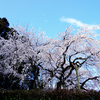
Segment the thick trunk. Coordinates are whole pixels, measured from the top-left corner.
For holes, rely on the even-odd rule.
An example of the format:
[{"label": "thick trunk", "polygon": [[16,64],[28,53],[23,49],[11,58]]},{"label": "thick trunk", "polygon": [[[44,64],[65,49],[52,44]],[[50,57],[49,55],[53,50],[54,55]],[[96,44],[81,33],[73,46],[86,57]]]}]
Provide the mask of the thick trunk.
[{"label": "thick trunk", "polygon": [[57,90],[60,89],[61,89],[61,83],[59,81],[57,84]]},{"label": "thick trunk", "polygon": [[66,87],[66,86],[65,82],[59,81],[57,84],[57,89],[61,89],[62,86],[64,90]]}]

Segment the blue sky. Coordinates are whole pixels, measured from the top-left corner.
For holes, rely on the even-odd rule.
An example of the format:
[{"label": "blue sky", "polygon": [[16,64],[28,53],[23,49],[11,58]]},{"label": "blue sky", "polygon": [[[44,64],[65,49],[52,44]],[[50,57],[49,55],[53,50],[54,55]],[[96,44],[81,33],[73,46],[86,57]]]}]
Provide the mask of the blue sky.
[{"label": "blue sky", "polygon": [[[15,25],[18,23],[22,26],[29,25],[29,30],[31,26],[32,27],[34,27],[36,31],[37,30],[40,28],[41,28],[41,31],[45,31],[46,35],[49,37],[54,38],[56,33],[64,32],[67,27],[71,25],[72,25],[76,28],[78,28],[83,25],[85,24],[89,26],[90,27],[100,24],[100,0],[0,0],[0,17],[6,17],[8,20],[11,27],[14,23]],[[99,29],[95,31],[99,34],[100,33],[100,29]]]}]

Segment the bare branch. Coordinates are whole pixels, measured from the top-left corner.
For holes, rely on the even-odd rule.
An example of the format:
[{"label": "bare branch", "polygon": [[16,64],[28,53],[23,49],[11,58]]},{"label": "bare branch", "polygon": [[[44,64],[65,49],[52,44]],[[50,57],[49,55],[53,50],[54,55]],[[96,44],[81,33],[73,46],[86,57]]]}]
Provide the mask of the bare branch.
[{"label": "bare branch", "polygon": [[92,80],[97,80],[95,79],[100,78],[100,76],[96,76],[91,78],[86,79],[82,84],[81,82],[81,87],[83,90],[83,87],[87,81]]}]

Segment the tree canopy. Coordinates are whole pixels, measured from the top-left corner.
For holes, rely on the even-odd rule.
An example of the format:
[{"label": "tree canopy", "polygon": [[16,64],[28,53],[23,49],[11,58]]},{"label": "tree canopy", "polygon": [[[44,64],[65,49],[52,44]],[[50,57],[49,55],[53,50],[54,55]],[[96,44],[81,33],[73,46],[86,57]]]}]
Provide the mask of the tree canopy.
[{"label": "tree canopy", "polygon": [[[13,83],[17,82],[17,84],[24,86],[26,85],[31,88],[37,88],[42,87],[46,88],[51,85],[55,84],[57,89],[60,89],[61,87],[69,89],[78,88],[87,90],[89,88],[94,88],[98,87],[98,84],[100,80],[100,74],[99,76],[100,70],[100,43],[96,39],[97,34],[94,34],[94,33],[93,29],[89,29],[88,27],[83,27],[77,30],[76,34],[72,34],[73,30],[73,27],[71,26],[67,28],[66,28],[65,32],[60,33],[56,39],[51,39],[47,37],[44,36],[44,32],[39,31],[39,33],[34,32],[34,29],[30,31],[27,31],[27,27],[23,27],[17,26],[18,27],[10,28],[9,35],[9,39],[7,40],[1,36],[0,43],[0,63],[1,73],[7,75],[7,74],[12,75],[18,78],[20,80],[14,80],[14,78],[12,78],[13,81],[9,80]],[[31,77],[30,80],[29,82],[29,77]],[[31,85],[27,84],[31,83]]]},{"label": "tree canopy", "polygon": [[[77,88],[77,78],[80,78],[78,79],[83,81],[80,81],[79,86],[83,89],[89,88],[90,87],[85,87],[89,80],[100,78],[99,77],[99,72],[100,70],[98,70],[100,65],[99,57],[100,53],[100,43],[96,40],[93,38],[97,35],[95,34],[94,34],[92,30],[88,29],[88,27],[84,27],[77,31],[77,33],[73,35],[72,33],[73,29],[72,27],[67,27],[69,28],[66,28],[65,32],[61,33],[58,38],[59,39],[53,40],[49,43],[51,44],[45,46],[45,49],[44,47],[41,55],[43,58],[42,66],[44,66],[43,69],[47,71],[47,75],[51,78],[47,80],[49,81],[49,80],[53,81],[53,78],[58,81],[56,83],[58,89],[61,88],[61,84],[63,87],[72,88]],[[93,78],[89,78],[95,76],[95,74],[98,74],[98,77]],[[79,71],[79,77],[75,77],[78,75],[78,71]],[[87,79],[84,82],[85,77]],[[94,85],[95,87],[98,83]],[[77,72],[75,75],[76,70]]]}]

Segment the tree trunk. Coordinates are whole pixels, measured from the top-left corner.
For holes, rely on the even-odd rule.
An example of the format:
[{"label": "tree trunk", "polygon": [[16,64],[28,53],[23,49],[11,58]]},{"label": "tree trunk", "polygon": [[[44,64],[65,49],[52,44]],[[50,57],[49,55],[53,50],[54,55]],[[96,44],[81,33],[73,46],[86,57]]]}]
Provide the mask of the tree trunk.
[{"label": "tree trunk", "polygon": [[77,83],[78,86],[79,91],[80,89],[80,85],[78,73],[78,68],[75,68],[76,72],[76,74],[78,85]]},{"label": "tree trunk", "polygon": [[61,82],[58,82],[57,85],[57,90],[60,89],[61,89]]}]

